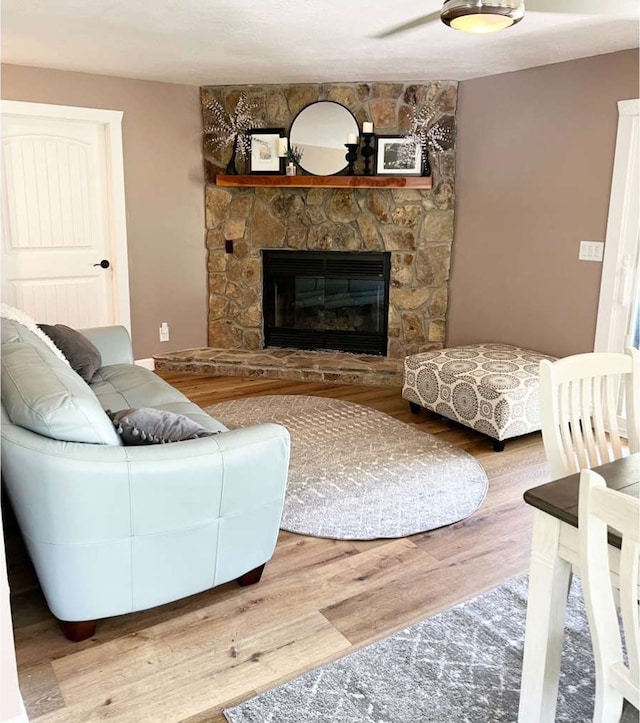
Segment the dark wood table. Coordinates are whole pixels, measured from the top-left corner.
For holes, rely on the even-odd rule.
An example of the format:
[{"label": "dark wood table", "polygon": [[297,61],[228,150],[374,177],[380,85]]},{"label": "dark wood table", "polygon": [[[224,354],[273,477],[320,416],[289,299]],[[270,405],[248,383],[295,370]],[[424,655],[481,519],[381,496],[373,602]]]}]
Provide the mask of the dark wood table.
[{"label": "dark wood table", "polygon": [[[578,524],[578,495],[580,474],[574,474],[567,477],[527,490],[524,494],[524,499],[528,504],[577,528]],[[640,498],[640,452],[613,462],[594,468],[605,480],[609,488]],[[609,534],[609,542],[620,549],[621,543],[619,536],[615,534]]]},{"label": "dark wood table", "polygon": [[[535,508],[522,679],[518,723],[554,723],[567,598],[572,571],[579,573],[578,505],[580,474],[575,474],[528,490],[524,495],[524,500]],[[594,468],[605,480],[608,487],[640,498],[640,452],[604,465]],[[620,537],[610,533],[611,557],[614,568],[619,557]]]}]

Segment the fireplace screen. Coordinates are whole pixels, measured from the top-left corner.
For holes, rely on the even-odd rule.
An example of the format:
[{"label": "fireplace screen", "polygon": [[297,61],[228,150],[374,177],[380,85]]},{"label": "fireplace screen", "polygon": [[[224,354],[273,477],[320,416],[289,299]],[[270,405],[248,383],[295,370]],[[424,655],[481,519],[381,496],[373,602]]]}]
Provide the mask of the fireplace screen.
[{"label": "fireplace screen", "polygon": [[382,355],[387,353],[387,328],[390,261],[390,253],[375,253],[268,251],[263,252],[263,301],[265,346],[293,347],[303,349],[328,349]]}]

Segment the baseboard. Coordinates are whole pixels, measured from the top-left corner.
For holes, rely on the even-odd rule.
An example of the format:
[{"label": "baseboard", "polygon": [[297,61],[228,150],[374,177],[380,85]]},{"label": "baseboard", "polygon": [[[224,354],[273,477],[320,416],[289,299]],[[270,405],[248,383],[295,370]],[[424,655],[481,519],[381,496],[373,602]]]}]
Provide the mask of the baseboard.
[{"label": "baseboard", "polygon": [[15,716],[9,719],[3,719],[1,723],[29,723],[29,721],[22,699],[19,700],[21,709],[17,716]]},{"label": "baseboard", "polygon": [[135,360],[135,364],[141,366],[145,368],[153,371],[155,368],[155,363],[153,358],[146,358],[144,359]]}]

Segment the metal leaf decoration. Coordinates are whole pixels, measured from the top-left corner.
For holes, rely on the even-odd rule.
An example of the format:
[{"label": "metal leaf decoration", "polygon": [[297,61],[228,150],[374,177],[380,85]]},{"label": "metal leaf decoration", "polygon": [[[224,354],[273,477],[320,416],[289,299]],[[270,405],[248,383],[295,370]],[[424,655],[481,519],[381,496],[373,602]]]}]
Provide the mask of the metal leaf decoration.
[{"label": "metal leaf decoration", "polygon": [[203,100],[203,106],[212,115],[212,123],[204,128],[204,134],[211,137],[207,140],[214,148],[221,148],[234,144],[244,159],[250,155],[251,145],[251,137],[248,132],[253,128],[263,125],[258,115],[258,107],[256,103],[248,99],[246,95],[242,93],[233,112],[228,114],[219,101],[212,99]]},{"label": "metal leaf decoration", "polygon": [[441,124],[440,120],[433,122],[440,111],[437,105],[433,102],[429,102],[419,107],[414,104],[410,110],[409,128],[403,136],[408,142],[401,151],[402,160],[410,162],[415,156],[416,147],[420,148],[425,164],[428,160],[427,156],[429,150],[440,152],[446,150],[445,146],[449,147],[453,141],[453,130],[451,126]]}]

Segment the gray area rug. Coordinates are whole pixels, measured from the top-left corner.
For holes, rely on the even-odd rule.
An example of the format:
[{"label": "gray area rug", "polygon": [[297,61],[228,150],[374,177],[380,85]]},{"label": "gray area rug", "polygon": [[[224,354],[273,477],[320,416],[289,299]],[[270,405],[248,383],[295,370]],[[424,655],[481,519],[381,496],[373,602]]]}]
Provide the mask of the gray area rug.
[{"label": "gray area rug", "polygon": [[485,496],[488,483],[485,472],[470,454],[376,410],[349,402],[310,396],[282,395],[255,397],[221,403],[207,408],[207,412],[232,428],[263,422],[278,422],[288,428],[292,441],[290,471],[281,528],[290,532],[336,539],[368,539],[401,537],[441,527],[468,517],[479,507]]},{"label": "gray area rug", "polygon": [[[312,671],[223,712],[230,723],[514,723],[517,719],[526,607],[527,576],[513,580],[474,599],[447,610],[334,662]],[[579,580],[574,581],[569,599],[556,723],[585,723],[592,720],[594,696],[594,669],[590,640]],[[625,712],[624,721],[638,721],[637,711],[632,708]]]}]

